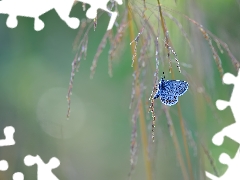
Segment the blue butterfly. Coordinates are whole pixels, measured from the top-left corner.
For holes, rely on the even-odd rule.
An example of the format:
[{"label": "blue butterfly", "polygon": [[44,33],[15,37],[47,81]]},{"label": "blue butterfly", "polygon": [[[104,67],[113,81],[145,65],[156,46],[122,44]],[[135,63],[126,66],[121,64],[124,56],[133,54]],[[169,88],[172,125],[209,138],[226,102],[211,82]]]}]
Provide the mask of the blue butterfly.
[{"label": "blue butterfly", "polygon": [[159,97],[160,97],[161,102],[166,105],[170,106],[175,105],[178,101],[178,96],[182,96],[188,89],[189,84],[188,83],[188,82],[180,80],[165,80],[165,76],[163,79],[162,77],[159,83],[158,88],[158,89],[156,93],[153,98],[156,99]]}]

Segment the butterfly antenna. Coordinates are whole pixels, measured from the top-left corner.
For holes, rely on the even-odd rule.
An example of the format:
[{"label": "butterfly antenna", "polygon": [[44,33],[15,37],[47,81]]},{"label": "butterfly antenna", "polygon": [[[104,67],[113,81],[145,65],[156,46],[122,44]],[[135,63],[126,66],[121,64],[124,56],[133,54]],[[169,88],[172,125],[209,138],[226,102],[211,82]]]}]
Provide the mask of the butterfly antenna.
[{"label": "butterfly antenna", "polygon": [[163,71],[163,77],[165,80],[165,75]]}]

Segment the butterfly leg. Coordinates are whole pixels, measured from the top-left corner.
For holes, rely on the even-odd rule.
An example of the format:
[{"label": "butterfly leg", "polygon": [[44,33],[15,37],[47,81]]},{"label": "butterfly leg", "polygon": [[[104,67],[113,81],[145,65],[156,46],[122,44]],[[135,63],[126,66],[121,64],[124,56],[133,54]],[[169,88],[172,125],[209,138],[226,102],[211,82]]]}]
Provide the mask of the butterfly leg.
[{"label": "butterfly leg", "polygon": [[156,99],[160,96],[160,92],[158,91],[157,91],[153,98]]}]

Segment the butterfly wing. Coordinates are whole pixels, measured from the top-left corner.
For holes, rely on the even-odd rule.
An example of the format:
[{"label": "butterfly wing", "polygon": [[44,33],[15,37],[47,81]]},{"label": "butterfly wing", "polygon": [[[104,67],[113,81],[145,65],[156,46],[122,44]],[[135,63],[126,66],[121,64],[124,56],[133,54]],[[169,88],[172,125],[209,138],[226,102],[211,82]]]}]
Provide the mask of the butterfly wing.
[{"label": "butterfly wing", "polygon": [[164,95],[160,97],[162,103],[169,106],[175,105],[178,101],[178,97],[176,96],[166,95]]},{"label": "butterfly wing", "polygon": [[168,80],[164,81],[164,83],[162,87],[162,90],[160,95],[162,96],[162,94],[169,94],[173,96],[181,96],[188,90],[188,86],[189,86],[188,82],[180,80]]},{"label": "butterfly wing", "polygon": [[162,79],[159,83],[159,87],[158,90],[154,96],[154,100],[155,99],[159,97],[160,97],[161,102],[166,105],[170,106],[175,105],[178,101],[178,96],[180,96],[184,94],[188,89],[189,84],[188,83],[188,82],[180,80],[166,80]]}]

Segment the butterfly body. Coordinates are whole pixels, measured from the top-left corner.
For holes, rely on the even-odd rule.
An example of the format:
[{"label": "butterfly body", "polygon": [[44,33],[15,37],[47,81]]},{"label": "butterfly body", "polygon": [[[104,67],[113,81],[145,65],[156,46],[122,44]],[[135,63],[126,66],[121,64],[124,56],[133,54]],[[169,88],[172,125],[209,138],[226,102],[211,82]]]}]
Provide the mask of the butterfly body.
[{"label": "butterfly body", "polygon": [[170,106],[175,105],[178,101],[178,96],[182,96],[188,89],[189,84],[188,83],[188,82],[180,80],[165,80],[163,77],[159,83],[158,88],[158,89],[156,93],[153,98],[156,99],[159,97],[160,97],[161,102],[166,105]]}]

